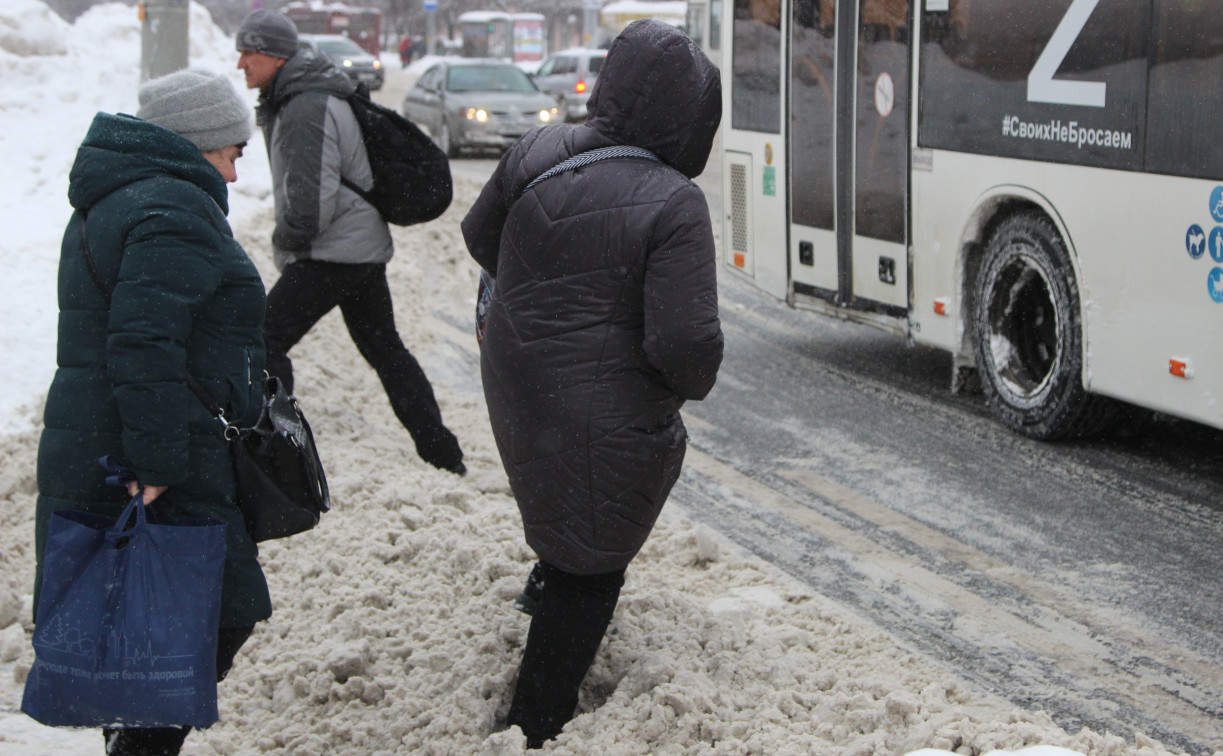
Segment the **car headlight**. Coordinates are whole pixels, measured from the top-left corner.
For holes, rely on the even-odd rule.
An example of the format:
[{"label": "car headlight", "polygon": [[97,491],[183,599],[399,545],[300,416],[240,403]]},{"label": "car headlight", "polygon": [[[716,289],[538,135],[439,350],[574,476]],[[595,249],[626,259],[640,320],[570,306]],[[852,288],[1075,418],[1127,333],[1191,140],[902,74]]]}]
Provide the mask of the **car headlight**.
[{"label": "car headlight", "polygon": [[557,117],[558,113],[558,108],[554,107],[553,108],[541,110],[538,115],[541,122],[549,122]]},{"label": "car headlight", "polygon": [[353,64],[352,60],[348,59],[344,59],[346,60],[343,60],[343,66],[346,67],[351,67]]},{"label": "car headlight", "polygon": [[379,60],[375,60],[372,65],[375,70],[377,70],[381,68],[381,63]]},{"label": "car headlight", "polygon": [[478,108],[463,108],[459,111],[461,116],[469,120],[475,120],[481,122],[487,121],[489,116],[486,110]]}]

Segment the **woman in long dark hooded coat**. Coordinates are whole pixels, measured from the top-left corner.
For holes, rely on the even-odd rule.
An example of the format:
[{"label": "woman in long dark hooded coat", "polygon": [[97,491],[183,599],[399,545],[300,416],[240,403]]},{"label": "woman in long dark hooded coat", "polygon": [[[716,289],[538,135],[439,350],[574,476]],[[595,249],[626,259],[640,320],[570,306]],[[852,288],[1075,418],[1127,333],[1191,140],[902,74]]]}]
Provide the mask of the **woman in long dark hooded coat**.
[{"label": "woman in long dark hooded coat", "polygon": [[[469,252],[496,280],[482,347],[482,376],[495,438],[522,516],[527,542],[539,556],[543,587],[533,617],[508,722],[520,725],[532,748],[555,736],[572,716],[580,686],[613,613],[626,568],[645,541],[679,473],[687,437],[679,412],[685,400],[702,400],[713,387],[724,349],[717,308],[716,263],[710,216],[702,191],[690,180],[704,169],[721,116],[719,72],[686,34],[666,24],[649,19],[630,24],[612,44],[588,104],[589,120],[582,126],[547,126],[532,131],[508,151],[462,224]],[[526,190],[531,180],[573,155],[618,144],[644,148],[662,160],[627,158],[605,160],[556,175]]]},{"label": "woman in long dark hooded coat", "polygon": [[[205,517],[225,522],[227,535],[217,669],[222,676],[256,623],[272,614],[268,588],[236,500],[232,463],[221,426],[185,383],[193,375],[235,423],[249,425],[258,417],[264,359],[261,331],[265,301],[264,286],[256,268],[232,234],[228,221],[227,182],[236,180],[235,162],[251,133],[250,110],[225,76],[190,69],[147,82],[141,89],[139,117],[98,113],[83,141],[70,174],[68,198],[75,211],[64,233],[59,270],[58,367],[48,394],[38,456],[36,522],[36,598],[39,594],[48,521],[54,512],[69,508],[117,517],[137,487],[144,489],[146,503],[166,518]],[[187,728],[106,729],[107,754],[176,754],[186,737]],[[105,486],[106,472],[96,461],[107,454],[122,457],[138,478],[126,491]],[[95,283],[81,250],[84,232],[102,285]]]}]

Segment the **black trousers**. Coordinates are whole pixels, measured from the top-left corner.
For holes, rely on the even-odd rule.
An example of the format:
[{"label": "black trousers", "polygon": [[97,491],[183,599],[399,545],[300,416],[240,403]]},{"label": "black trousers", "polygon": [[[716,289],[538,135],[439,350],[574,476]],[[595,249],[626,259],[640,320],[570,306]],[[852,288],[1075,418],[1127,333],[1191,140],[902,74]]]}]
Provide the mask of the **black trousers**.
[{"label": "black trousers", "polygon": [[[108,756],[177,756],[192,727],[167,727],[163,728],[149,728],[103,729],[105,752]],[[217,660],[217,682],[223,680],[232,666],[237,652],[253,632],[253,627],[223,629],[219,630]]]},{"label": "black trousers", "polygon": [[534,611],[507,721],[511,725],[518,725],[526,736],[530,748],[540,748],[545,740],[555,738],[573,715],[577,705],[580,686],[590,667],[614,612],[624,580],[624,570],[607,574],[584,576],[571,574],[541,562],[543,585],[539,601]]},{"label": "black trousers", "polygon": [[427,376],[403,343],[395,326],[392,301],[386,278],[385,264],[347,264],[308,260],[290,263],[269,293],[263,333],[267,354],[267,372],[280,379],[291,393],[294,384],[292,366],[288,353],[323,316],[336,307],[340,307],[347,328],[360,353],[377,373],[396,416],[412,437],[420,458],[437,467],[461,473],[462,453],[456,437],[443,423],[440,411]]}]

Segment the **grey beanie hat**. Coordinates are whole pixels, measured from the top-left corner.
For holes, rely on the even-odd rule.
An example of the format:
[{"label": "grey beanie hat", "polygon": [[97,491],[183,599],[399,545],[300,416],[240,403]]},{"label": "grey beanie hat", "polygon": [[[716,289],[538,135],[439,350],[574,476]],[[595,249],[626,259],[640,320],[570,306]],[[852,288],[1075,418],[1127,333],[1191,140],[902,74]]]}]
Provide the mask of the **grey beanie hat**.
[{"label": "grey beanie hat", "polygon": [[138,95],[140,106],[137,117],[173,131],[193,142],[203,152],[214,150],[247,142],[252,134],[249,108],[226,76],[199,69],[187,69],[148,81],[140,87]]},{"label": "grey beanie hat", "polygon": [[287,59],[293,56],[297,51],[298,32],[294,23],[280,13],[268,9],[262,8],[251,12],[242,23],[236,34],[236,47],[238,51],[251,50],[270,56]]}]

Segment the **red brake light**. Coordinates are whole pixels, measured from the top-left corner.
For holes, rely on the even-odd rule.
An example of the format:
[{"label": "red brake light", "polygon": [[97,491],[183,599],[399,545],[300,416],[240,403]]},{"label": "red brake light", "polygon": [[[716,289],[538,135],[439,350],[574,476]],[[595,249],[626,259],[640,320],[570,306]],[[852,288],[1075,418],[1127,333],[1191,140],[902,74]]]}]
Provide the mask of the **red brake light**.
[{"label": "red brake light", "polygon": [[579,79],[575,85],[575,93],[582,93],[586,91],[586,85],[584,80]]}]

